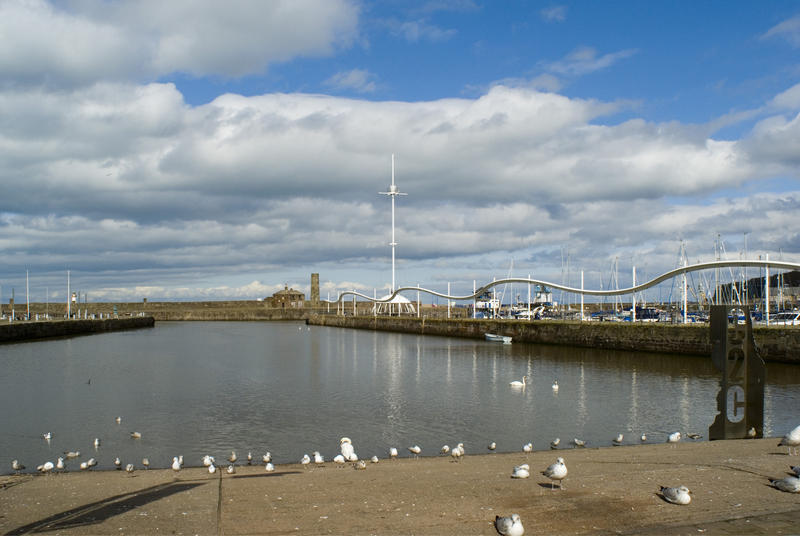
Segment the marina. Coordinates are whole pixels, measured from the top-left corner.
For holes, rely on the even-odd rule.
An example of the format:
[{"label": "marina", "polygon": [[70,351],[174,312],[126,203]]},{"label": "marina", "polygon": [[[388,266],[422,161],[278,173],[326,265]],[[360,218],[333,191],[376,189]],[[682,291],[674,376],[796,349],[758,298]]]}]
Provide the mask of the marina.
[{"label": "marina", "polygon": [[[338,453],[339,438],[349,436],[361,458],[386,457],[392,446],[408,457],[407,447],[418,443],[423,457],[437,455],[442,444],[464,443],[469,453],[488,452],[487,445],[496,441],[497,452],[516,452],[531,441],[535,450],[546,450],[557,436],[567,450],[571,439],[580,438],[590,447],[610,445],[617,433],[624,433],[623,445],[640,444],[639,435],[647,433],[648,442],[661,443],[674,431],[698,433],[702,442],[715,415],[719,377],[708,358],[516,343],[508,345],[472,339],[342,329],[295,322],[159,322],[155,329],[106,333],[85,337],[3,345],[5,373],[0,380],[0,404],[7,409],[5,433],[0,438],[0,468],[10,474],[12,459],[19,459],[29,470],[68,451],[81,451],[81,457],[67,463],[67,471],[77,470],[78,462],[95,457],[98,469],[112,469],[115,457],[138,464],[147,456],[153,468],[168,467],[174,456],[183,455],[188,466],[199,465],[203,456],[271,452],[276,463],[297,462],[303,454],[318,450],[328,460]],[[795,426],[800,370],[790,365],[768,363],[765,391],[764,436],[778,435]],[[525,389],[511,389],[508,382],[527,376]],[[550,389],[556,379],[560,390]]]}]

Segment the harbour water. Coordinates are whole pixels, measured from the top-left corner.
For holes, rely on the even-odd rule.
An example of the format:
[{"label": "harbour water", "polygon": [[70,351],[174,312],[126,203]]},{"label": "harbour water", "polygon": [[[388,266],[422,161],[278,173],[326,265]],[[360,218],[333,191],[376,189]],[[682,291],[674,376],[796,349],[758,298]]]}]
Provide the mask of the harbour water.
[{"label": "harbour water", "polygon": [[[159,322],[156,328],[0,346],[0,405],[3,409],[3,428],[0,434],[0,473],[11,473],[11,459],[19,459],[29,470],[68,451],[81,451],[81,457],[67,464],[70,469],[93,456],[102,470],[112,468],[115,456],[138,467],[146,456],[154,467],[169,467],[173,456],[183,455],[187,465],[199,465],[205,453],[222,460],[234,449],[242,461],[249,450],[258,461],[269,450],[275,463],[294,462],[318,449],[328,460],[338,453],[339,438],[350,436],[360,457],[386,457],[391,446],[408,456],[407,447],[419,444],[423,455],[437,455],[442,445],[464,442],[467,453],[486,453],[489,442],[496,442],[498,452],[519,451],[530,441],[536,450],[548,449],[551,440],[559,436],[562,448],[569,448],[572,438],[586,439],[588,446],[609,446],[617,433],[624,433],[624,444],[637,444],[643,432],[651,442],[662,442],[673,431],[700,433],[704,439],[716,412],[717,373],[708,358],[517,344],[507,345],[474,340],[318,327],[292,322]],[[800,367],[768,363],[765,396],[765,436],[780,436],[796,425],[800,406]],[[522,390],[508,383],[528,376],[528,385]],[[129,437],[133,431],[142,433],[141,440]],[[47,431],[53,435],[49,443],[41,436]]]}]

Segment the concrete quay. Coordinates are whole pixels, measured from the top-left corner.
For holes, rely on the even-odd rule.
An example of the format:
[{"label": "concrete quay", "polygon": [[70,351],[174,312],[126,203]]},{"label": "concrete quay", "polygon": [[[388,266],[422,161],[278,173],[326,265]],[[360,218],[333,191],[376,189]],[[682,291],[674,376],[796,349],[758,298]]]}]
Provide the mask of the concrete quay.
[{"label": "concrete quay", "polygon": [[[666,534],[671,535],[800,534],[800,494],[788,494],[771,487],[768,479],[785,477],[790,465],[800,464],[800,456],[789,456],[777,439],[704,442],[663,443],[613,447],[488,454],[485,445],[466,445],[467,455],[458,463],[447,457],[408,458],[403,447],[400,460],[383,459],[361,471],[327,462],[324,466],[307,468],[298,464],[279,465],[273,473],[265,472],[263,465],[239,465],[235,474],[209,474],[205,468],[138,470],[129,475],[123,471],[84,472],[44,475],[7,475],[0,478],[0,535],[43,534],[69,535],[184,534],[214,535],[371,534],[492,535],[495,515],[520,514],[526,534]],[[668,503],[657,494],[661,486],[686,485],[692,492],[692,502],[685,507]],[[561,491],[539,473],[559,456],[565,459],[569,472]],[[528,462],[532,476],[527,479],[510,479],[513,466]],[[425,445],[423,452],[438,452],[439,445]],[[159,460],[164,468],[170,460]]]}]

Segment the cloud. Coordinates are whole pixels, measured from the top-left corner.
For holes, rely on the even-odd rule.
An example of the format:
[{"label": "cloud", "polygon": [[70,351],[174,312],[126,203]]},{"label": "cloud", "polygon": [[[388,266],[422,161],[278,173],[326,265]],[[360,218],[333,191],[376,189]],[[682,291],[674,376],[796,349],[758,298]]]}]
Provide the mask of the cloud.
[{"label": "cloud", "polygon": [[[538,274],[560,273],[558,250],[565,245],[579,252],[586,269],[598,269],[613,254],[647,257],[651,270],[674,263],[677,235],[684,236],[697,252],[709,250],[715,233],[751,224],[751,247],[779,245],[787,255],[795,253],[800,242],[784,231],[796,227],[800,192],[764,193],[727,201],[716,196],[773,177],[799,178],[796,147],[800,144],[799,116],[774,114],[794,102],[790,88],[773,99],[772,116],[765,116],[740,140],[715,140],[690,125],[652,123],[639,119],[604,125],[603,120],[628,104],[573,98],[524,86],[496,85],[477,97],[414,102],[379,102],[311,94],[224,95],[203,106],[188,106],[172,84],[104,83],[62,91],[0,89],[0,183],[6,186],[0,200],[0,249],[4,253],[3,287],[29,267],[56,285],[67,266],[81,289],[110,289],[163,288],[165,296],[241,296],[251,281],[281,282],[316,271],[331,282],[358,281],[366,287],[386,284],[390,218],[384,192],[390,181],[390,153],[396,153],[396,181],[407,196],[397,199],[398,274],[404,282],[444,281],[485,276],[498,259],[512,256],[534,258]],[[767,206],[770,218],[758,220]]]},{"label": "cloud", "polygon": [[540,10],[540,15],[542,19],[548,22],[562,22],[566,20],[567,10],[567,6],[551,6],[553,7],[545,8]]},{"label": "cloud", "polygon": [[168,2],[149,0],[133,3],[86,0],[73,2],[68,9],[45,0],[8,0],[0,4],[0,31],[4,44],[0,49],[0,86],[23,87],[30,86],[71,87],[93,84],[98,81],[149,81],[171,73],[181,72],[194,76],[218,75],[226,78],[264,72],[270,64],[302,56],[311,57],[330,55],[339,47],[349,47],[356,38],[359,8],[352,0],[279,0],[268,2],[237,0],[229,2],[175,0]]},{"label": "cloud", "polygon": [[374,81],[375,76],[367,70],[357,69],[351,69],[353,70],[338,72],[323,82],[325,86],[338,90],[353,90],[359,93],[370,93],[376,91],[376,84]]},{"label": "cloud", "polygon": [[426,19],[422,19],[406,21],[401,21],[394,19],[385,22],[392,34],[399,36],[412,43],[416,43],[421,41],[438,42],[446,41],[452,38],[457,34],[457,30],[453,29],[445,29],[430,23]]},{"label": "cloud", "polygon": [[591,47],[580,47],[573,51],[561,60],[547,64],[545,65],[550,71],[565,75],[582,75],[608,68],[618,61],[631,57],[638,52],[634,49],[627,49],[599,56],[596,50]]},{"label": "cloud", "polygon": [[794,47],[800,47],[800,15],[797,15],[774,26],[762,35],[762,39],[776,38],[781,38],[785,40]]}]

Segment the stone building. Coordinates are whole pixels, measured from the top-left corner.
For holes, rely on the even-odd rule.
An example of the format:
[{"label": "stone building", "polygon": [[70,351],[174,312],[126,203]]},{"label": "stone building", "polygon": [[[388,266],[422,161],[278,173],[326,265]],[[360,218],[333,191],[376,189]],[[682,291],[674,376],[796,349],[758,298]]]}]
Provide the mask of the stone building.
[{"label": "stone building", "polygon": [[289,288],[287,284],[283,290],[279,291],[266,299],[267,305],[269,307],[285,309],[286,308],[304,308],[305,304],[305,296],[302,292]]}]

